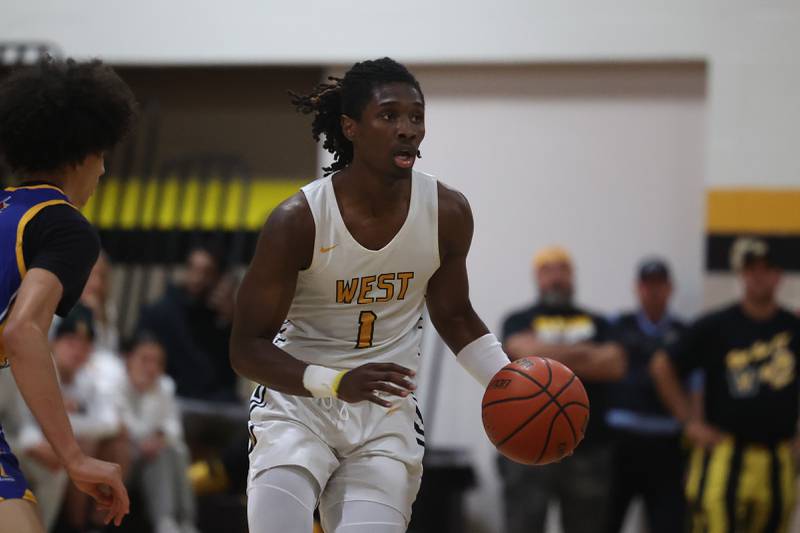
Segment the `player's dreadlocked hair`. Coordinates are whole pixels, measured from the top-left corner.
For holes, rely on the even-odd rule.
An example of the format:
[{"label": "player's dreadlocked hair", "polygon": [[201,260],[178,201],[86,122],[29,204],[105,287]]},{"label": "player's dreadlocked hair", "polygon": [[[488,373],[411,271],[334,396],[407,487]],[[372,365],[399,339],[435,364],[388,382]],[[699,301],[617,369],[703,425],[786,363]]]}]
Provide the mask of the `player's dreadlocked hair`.
[{"label": "player's dreadlocked hair", "polygon": [[71,59],[64,61],[47,57],[34,66],[21,68],[13,73],[0,84],[0,152],[14,171],[29,172],[46,172],[60,170],[63,166],[80,163],[89,155],[110,149],[117,144],[130,128],[136,112],[136,102],[131,90],[113,70],[99,61],[77,62]]},{"label": "player's dreadlocked hair", "polygon": [[334,162],[328,167],[323,168],[326,176],[342,169],[349,165],[353,158],[353,144],[344,136],[339,118],[344,114],[356,120],[360,120],[363,109],[372,96],[373,89],[384,84],[399,82],[410,84],[418,91],[424,100],[424,96],[418,82],[405,66],[387,57],[375,60],[370,60],[356,63],[348,70],[343,78],[329,77],[330,83],[319,84],[309,95],[300,95],[290,91],[291,101],[297,111],[306,114],[313,114],[312,131],[313,138],[318,142],[324,133],[323,148],[334,155]]}]

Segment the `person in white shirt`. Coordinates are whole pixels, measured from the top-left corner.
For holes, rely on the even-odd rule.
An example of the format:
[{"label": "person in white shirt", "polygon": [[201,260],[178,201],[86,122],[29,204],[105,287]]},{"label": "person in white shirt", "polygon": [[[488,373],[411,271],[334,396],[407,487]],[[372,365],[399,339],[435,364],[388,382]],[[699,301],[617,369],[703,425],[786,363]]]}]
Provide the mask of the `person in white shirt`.
[{"label": "person in white shirt", "polygon": [[188,461],[188,451],[184,440],[181,420],[176,398],[174,381],[164,373],[166,356],[164,347],[150,334],[143,332],[131,341],[125,349],[126,376],[117,389],[117,398],[123,423],[129,437],[133,460],[128,484],[137,484],[144,499],[147,513],[156,533],[194,533],[195,503],[187,475]]}]

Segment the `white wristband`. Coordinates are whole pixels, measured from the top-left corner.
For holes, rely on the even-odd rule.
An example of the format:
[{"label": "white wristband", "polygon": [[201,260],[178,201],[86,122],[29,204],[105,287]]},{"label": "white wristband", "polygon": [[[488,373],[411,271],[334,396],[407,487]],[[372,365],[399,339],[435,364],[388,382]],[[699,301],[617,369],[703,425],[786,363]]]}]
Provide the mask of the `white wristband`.
[{"label": "white wristband", "polygon": [[482,385],[486,387],[497,372],[510,362],[509,358],[504,352],[500,343],[494,334],[488,333],[466,345],[457,355],[458,362]]},{"label": "white wristband", "polygon": [[340,371],[316,365],[308,365],[305,370],[303,376],[303,386],[311,393],[313,397],[320,398],[336,397],[340,380],[347,371]]}]

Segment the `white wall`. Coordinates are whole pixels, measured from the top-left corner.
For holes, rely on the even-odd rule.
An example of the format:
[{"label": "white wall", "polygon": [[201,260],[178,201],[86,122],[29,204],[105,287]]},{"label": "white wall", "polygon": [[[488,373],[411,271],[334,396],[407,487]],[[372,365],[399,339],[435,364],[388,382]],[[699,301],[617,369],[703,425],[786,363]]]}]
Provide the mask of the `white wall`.
[{"label": "white wall", "polygon": [[800,45],[800,3],[793,0],[671,0],[622,0],[600,3],[590,0],[547,2],[543,0],[453,0],[389,2],[328,1],[282,2],[271,0],[142,0],[135,2],[96,0],[65,2],[57,0],[0,0],[0,40],[41,39],[58,43],[67,54],[79,56],[100,55],[113,62],[154,64],[183,63],[336,64],[386,54],[414,63],[499,63],[518,62],[706,58],[710,64],[706,181],[711,185],[800,186],[800,138],[795,133],[800,121],[800,64],[795,57]]}]

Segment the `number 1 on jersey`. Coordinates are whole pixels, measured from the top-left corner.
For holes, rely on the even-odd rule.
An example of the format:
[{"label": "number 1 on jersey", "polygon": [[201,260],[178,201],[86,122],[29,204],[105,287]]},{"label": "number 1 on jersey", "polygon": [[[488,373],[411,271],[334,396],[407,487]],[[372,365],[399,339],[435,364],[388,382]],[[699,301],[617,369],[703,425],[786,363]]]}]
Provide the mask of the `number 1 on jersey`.
[{"label": "number 1 on jersey", "polygon": [[373,346],[374,325],[377,317],[373,311],[362,311],[359,316],[359,327],[356,348],[368,348]]}]

